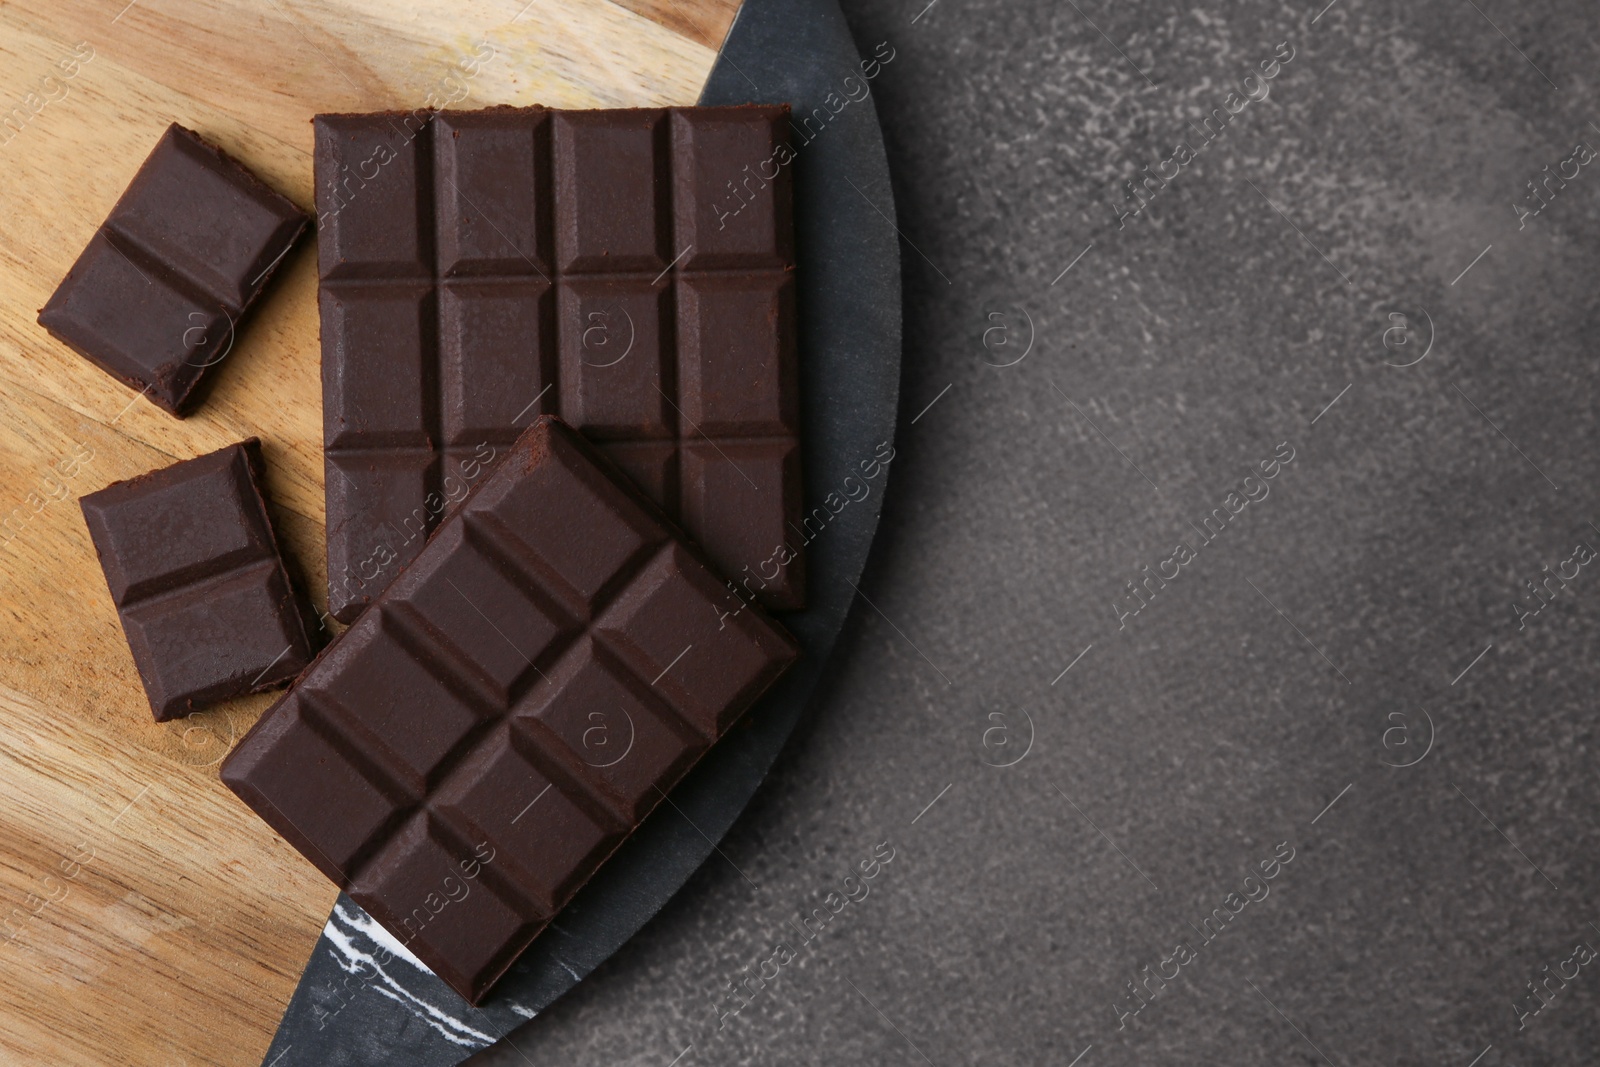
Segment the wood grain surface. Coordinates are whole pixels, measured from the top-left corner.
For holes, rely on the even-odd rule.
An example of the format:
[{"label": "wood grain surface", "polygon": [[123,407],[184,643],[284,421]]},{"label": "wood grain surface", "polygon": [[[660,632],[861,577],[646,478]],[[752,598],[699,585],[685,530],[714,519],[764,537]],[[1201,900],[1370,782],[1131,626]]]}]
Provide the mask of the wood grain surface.
[{"label": "wood grain surface", "polygon": [[115,481],[255,435],[263,439],[280,533],[325,608],[319,360],[314,250],[309,240],[293,254],[223,366],[209,398],[189,419],[177,421],[46,335],[34,317],[169,122],[180,121],[226,149],[309,210],[312,203],[312,114],[324,111],[536,103],[568,107],[694,103],[737,7],[737,0],[411,0],[28,0],[0,5],[0,567],[0,1064],[258,1064],[336,893],[332,886],[219,784],[215,765],[273,698],[265,694],[163,726],[153,722],[76,500]]}]

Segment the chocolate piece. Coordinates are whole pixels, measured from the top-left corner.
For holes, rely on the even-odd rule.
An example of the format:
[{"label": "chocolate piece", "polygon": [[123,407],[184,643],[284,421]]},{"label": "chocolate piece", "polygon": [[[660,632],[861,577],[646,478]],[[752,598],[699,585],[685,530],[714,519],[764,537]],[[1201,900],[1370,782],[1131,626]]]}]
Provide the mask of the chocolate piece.
[{"label": "chocolate piece", "polygon": [[477,112],[319,116],[315,121],[320,254],[330,611],[348,622],[420,551],[424,540],[500,452],[540,413],[558,413],[592,440],[700,544],[719,569],[770,608],[797,608],[805,603],[800,524],[799,421],[787,106],[595,111],[496,108]]},{"label": "chocolate piece", "polygon": [[39,323],[58,339],[180,418],[197,402],[201,379],[232,350],[238,326],[281,260],[305,229],[308,219],[293,203],[263,184],[242,165],[189,130],[172,124],[39,315]]},{"label": "chocolate piece", "polygon": [[166,721],[218,701],[275,687],[293,678],[312,660],[314,622],[279,553],[261,486],[263,464],[258,440],[253,438],[210,454],[112,485],[79,500],[156,721]]},{"label": "chocolate piece", "polygon": [[577,433],[551,417],[540,417],[431,539],[419,557],[258,723],[222,765],[222,778],[241,798],[462,996],[476,1003],[591,874],[700,756],[799,655],[792,638],[752,607],[744,606],[676,535],[657,511]]}]

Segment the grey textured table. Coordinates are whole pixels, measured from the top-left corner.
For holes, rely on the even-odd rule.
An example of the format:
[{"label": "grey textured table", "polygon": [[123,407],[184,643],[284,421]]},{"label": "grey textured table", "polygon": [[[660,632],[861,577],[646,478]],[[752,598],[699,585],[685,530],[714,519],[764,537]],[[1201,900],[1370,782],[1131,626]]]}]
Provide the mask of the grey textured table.
[{"label": "grey textured table", "polygon": [[[1590,1065],[1600,1056],[1595,733],[1600,590],[1594,349],[1600,174],[1574,146],[1600,143],[1595,5],[1580,0],[1261,3],[867,1],[845,5],[864,54],[886,40],[896,56],[872,87],[887,133],[905,244],[906,352],[898,459],[864,593],[820,708],[714,858],[643,933],[528,1029],[520,1050],[534,1064],[850,1064],[1431,1065]],[[844,898],[845,878],[886,841],[894,856]],[[1124,187],[1151,169],[1140,201]]]}]

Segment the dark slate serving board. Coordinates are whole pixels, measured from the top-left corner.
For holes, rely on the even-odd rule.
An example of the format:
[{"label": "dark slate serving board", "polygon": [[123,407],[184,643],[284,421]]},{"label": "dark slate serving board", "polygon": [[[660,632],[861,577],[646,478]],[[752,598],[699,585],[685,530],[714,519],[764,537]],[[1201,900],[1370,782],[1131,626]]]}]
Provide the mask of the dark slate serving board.
[{"label": "dark slate serving board", "polygon": [[705,104],[790,102],[798,118],[824,110],[796,140],[795,182],[807,508],[830,505],[828,519],[808,545],[810,607],[781,619],[805,648],[804,659],[691,774],[528,951],[480,1008],[472,1008],[418,963],[341,893],[263,1062],[267,1065],[430,1067],[455,1064],[530,1019],[611,955],[662,907],[708,857],[755,792],[803,713],[843,626],[876,529],[885,469],[866,499],[846,503],[864,464],[892,455],[901,358],[900,262],[893,201],[880,128],[872,99],[841,104],[843,79],[861,74],[860,58],[835,0],[746,0],[700,99]]}]

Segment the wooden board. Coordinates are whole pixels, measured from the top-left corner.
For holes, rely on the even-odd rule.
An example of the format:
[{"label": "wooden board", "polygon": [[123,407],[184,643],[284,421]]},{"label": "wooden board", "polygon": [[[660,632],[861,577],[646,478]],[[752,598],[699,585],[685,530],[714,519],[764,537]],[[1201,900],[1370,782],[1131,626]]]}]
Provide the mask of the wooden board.
[{"label": "wooden board", "polygon": [[[176,723],[154,724],[75,499],[109,483],[258,434],[264,442],[280,533],[309,577],[319,609],[325,608],[319,357],[312,242],[293,253],[199,412],[178,422],[47,336],[34,322],[42,305],[169,121],[182,122],[224,147],[309,210],[313,113],[415,107],[461,94],[456,108],[505,103],[580,107],[694,103],[738,0],[409,0],[42,0],[15,0],[0,7],[0,124],[0,280],[0,795],[0,1064],[258,1064],[336,893],[332,886],[219,785],[215,765],[273,698],[253,697]],[[494,50],[472,75],[467,59]]]}]

